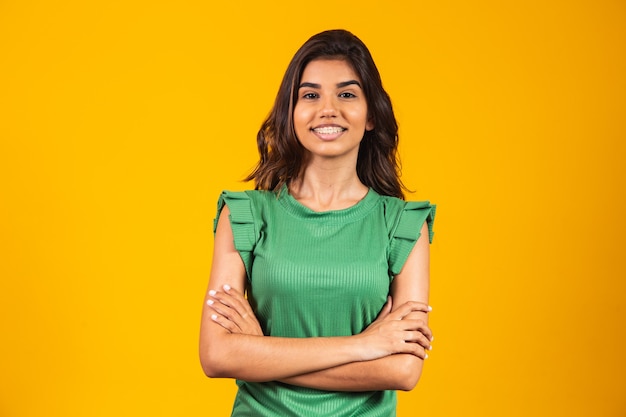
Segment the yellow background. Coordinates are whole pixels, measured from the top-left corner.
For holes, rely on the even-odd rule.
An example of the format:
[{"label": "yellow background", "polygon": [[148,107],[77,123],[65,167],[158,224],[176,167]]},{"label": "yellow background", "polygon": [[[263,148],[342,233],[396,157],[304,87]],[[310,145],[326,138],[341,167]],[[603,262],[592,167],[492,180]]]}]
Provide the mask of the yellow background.
[{"label": "yellow background", "polygon": [[211,224],[219,190],[249,188],[239,181],[256,162],[255,133],[271,104],[291,54],[311,35],[325,29],[343,27],[360,36],[372,51],[400,120],[405,183],[416,192],[411,199],[429,199],[439,205],[432,255],[432,323],[437,339],[418,388],[400,395],[399,416],[626,416],[625,302],[626,270],[624,263],[626,130],[626,4],[622,1],[343,1],[339,2],[59,1],[0,0],[0,415],[4,417],[39,416],[228,416],[235,390],[233,381],[204,378],[197,357],[197,332],[212,250]]}]

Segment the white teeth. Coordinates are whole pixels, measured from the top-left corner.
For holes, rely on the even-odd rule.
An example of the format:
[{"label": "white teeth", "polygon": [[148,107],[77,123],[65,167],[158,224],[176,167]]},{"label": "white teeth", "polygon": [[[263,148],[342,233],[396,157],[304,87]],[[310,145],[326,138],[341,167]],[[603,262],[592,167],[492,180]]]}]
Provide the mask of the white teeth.
[{"label": "white teeth", "polygon": [[313,130],[317,133],[322,134],[333,134],[340,133],[345,130],[344,129],[340,127],[323,127],[319,128],[316,128]]}]

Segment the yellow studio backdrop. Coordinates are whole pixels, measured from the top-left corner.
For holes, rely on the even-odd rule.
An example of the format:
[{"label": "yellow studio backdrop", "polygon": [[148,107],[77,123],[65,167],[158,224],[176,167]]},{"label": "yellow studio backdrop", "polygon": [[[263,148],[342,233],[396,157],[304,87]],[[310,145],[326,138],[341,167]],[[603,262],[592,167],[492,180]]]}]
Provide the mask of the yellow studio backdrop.
[{"label": "yellow studio backdrop", "polygon": [[437,339],[417,389],[399,396],[399,416],[625,416],[626,408],[624,217],[625,212],[626,4],[621,1],[348,1],[331,3],[164,1],[0,1],[0,416],[228,416],[235,391],[234,381],[204,378],[197,357],[199,318],[211,260],[213,216],[219,191],[251,187],[239,181],[256,162],[255,133],[269,110],[290,57],[308,37],[324,29],[347,28],[369,45],[398,114],[405,183],[416,192],[411,199],[429,199],[439,205],[432,255],[432,325]]}]

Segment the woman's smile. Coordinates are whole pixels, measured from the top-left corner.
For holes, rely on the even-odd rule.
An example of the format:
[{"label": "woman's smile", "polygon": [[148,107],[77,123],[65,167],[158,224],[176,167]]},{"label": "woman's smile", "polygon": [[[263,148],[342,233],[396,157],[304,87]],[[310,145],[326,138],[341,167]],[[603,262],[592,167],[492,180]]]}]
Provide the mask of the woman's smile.
[{"label": "woman's smile", "polygon": [[310,129],[322,140],[326,140],[330,141],[339,138],[347,129],[340,126],[334,125],[324,125],[320,126]]}]

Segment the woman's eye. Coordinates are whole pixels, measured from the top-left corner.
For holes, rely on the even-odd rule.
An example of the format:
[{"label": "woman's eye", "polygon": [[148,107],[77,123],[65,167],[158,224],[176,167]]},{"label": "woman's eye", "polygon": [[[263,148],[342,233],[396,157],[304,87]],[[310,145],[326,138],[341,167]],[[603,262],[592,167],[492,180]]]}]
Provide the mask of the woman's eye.
[{"label": "woman's eye", "polygon": [[319,96],[315,93],[307,93],[302,96],[303,99],[314,99],[318,97]]},{"label": "woman's eye", "polygon": [[352,93],[348,92],[342,92],[344,93],[340,93],[339,97],[342,98],[354,98],[357,96]]}]

